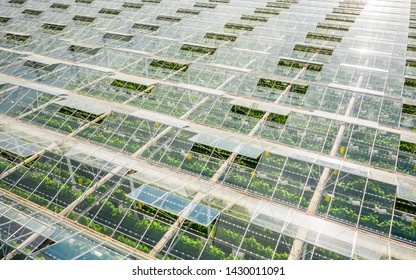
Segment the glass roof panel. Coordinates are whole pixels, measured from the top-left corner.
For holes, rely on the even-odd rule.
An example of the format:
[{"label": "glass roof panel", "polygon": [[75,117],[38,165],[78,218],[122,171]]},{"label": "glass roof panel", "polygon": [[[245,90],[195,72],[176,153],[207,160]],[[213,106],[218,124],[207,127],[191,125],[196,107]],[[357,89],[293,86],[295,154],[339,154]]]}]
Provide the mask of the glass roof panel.
[{"label": "glass roof panel", "polygon": [[11,207],[0,202],[3,207],[1,212],[1,216],[3,219],[6,218],[21,225],[23,227],[32,230],[33,232],[37,232],[44,236],[48,237],[52,235],[55,229],[55,228],[35,218],[29,216]]},{"label": "glass roof panel", "polygon": [[214,208],[208,207],[199,203],[192,202],[192,201],[179,196],[148,185],[143,185],[128,194],[129,197],[144,203],[177,215],[185,214],[185,218],[202,225],[208,225],[218,216],[220,212]]},{"label": "glass roof panel", "polygon": [[199,203],[191,203],[193,204],[192,209],[189,214],[187,218],[188,219],[202,225],[207,225],[211,224],[214,219],[218,216],[220,212],[212,207],[208,207]]},{"label": "glass roof panel", "polygon": [[93,103],[89,100],[84,99],[77,97],[67,97],[67,98],[54,102],[57,104],[64,106],[70,107],[78,110],[83,111],[97,115],[101,115],[102,114],[110,111],[111,110],[109,106],[104,106],[101,104],[97,102]]},{"label": "glass roof panel", "polygon": [[154,203],[166,194],[166,192],[162,190],[146,185],[142,185],[142,186],[134,190],[130,193],[127,195],[130,197],[151,205]]},{"label": "glass roof panel", "polygon": [[168,193],[166,193],[166,194],[153,203],[153,206],[157,207],[177,215],[183,211],[184,209],[188,207],[191,202],[192,201],[190,201],[179,196]]},{"label": "glass roof panel", "polygon": [[75,235],[67,239],[59,242],[44,249],[41,251],[49,255],[54,259],[59,260],[70,260],[76,258],[94,248],[97,244],[90,241],[81,236]]}]

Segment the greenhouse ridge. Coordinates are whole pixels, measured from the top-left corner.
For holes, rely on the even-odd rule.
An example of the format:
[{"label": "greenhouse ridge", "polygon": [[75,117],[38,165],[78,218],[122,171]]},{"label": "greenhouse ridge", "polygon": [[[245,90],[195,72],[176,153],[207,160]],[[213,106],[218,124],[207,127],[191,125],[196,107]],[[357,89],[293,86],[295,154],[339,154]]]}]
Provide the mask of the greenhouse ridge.
[{"label": "greenhouse ridge", "polygon": [[279,0],[275,1],[223,0],[182,1],[164,0],[0,0],[0,259],[110,260],[115,259],[236,259],[310,260],[319,259],[416,259],[416,2],[394,0]]}]

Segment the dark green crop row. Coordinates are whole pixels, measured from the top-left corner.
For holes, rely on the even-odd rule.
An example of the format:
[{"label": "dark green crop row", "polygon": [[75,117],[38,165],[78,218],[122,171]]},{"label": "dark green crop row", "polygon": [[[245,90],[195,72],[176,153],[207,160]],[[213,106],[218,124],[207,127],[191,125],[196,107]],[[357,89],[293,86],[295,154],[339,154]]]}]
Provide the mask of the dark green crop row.
[{"label": "dark green crop row", "polygon": [[[14,161],[20,162],[24,160],[26,158],[23,158],[14,153],[10,152],[9,151],[0,149],[0,157],[7,160],[11,162],[16,162]],[[0,161],[2,164],[3,162],[4,161]]]},{"label": "dark green crop row", "polygon": [[289,83],[273,80],[261,78],[258,83],[257,86],[269,88],[280,90],[285,90],[289,84]]},{"label": "dark green crop row", "polygon": [[406,62],[406,66],[409,67],[416,67],[416,61],[412,60],[407,60]]},{"label": "dark green crop row", "polygon": [[[241,248],[248,252],[252,253],[266,259],[282,260],[286,260],[288,257],[288,253],[286,252],[277,253],[269,245],[265,246],[257,240],[255,236],[247,237],[243,238],[243,235],[236,230],[233,230],[222,227],[218,227],[215,237],[227,243],[236,246],[240,246],[241,243]],[[277,235],[276,233],[273,234]]]},{"label": "dark green crop row", "polygon": [[361,11],[360,9],[352,9],[348,8],[350,9],[340,8],[333,8],[333,13],[336,14],[341,14],[352,15],[356,16],[360,15]]},{"label": "dark green crop row", "polygon": [[209,160],[206,158],[201,158],[198,154],[194,154],[190,153],[186,160],[184,160],[184,161],[180,167],[182,171],[194,173],[198,176],[201,176],[210,179],[215,173],[219,168],[223,162],[223,160],[213,159],[215,158],[210,158]]},{"label": "dark green crop row", "polygon": [[198,143],[196,143],[192,146],[191,151],[206,155],[215,158],[223,160],[225,160],[229,158],[231,154],[231,152],[217,148],[216,148],[206,145]]},{"label": "dark green crop row", "polygon": [[249,25],[245,24],[235,23],[226,23],[224,27],[225,28],[240,30],[251,31],[254,29],[254,26]]},{"label": "dark green crop row", "polygon": [[148,86],[136,83],[115,79],[111,84],[113,86],[119,87],[121,88],[125,88],[136,91],[141,92],[147,89],[148,87]]},{"label": "dark green crop row", "polygon": [[73,18],[74,21],[78,21],[90,23],[94,21],[96,19],[95,17],[83,16],[79,15],[75,15]]},{"label": "dark green crop row", "polygon": [[217,5],[218,4],[212,3],[196,2],[194,5],[194,7],[205,8],[215,9]]},{"label": "dark green crop row", "polygon": [[333,49],[329,49],[324,47],[319,47],[309,46],[305,45],[297,44],[294,48],[295,51],[299,51],[311,53],[318,53],[324,55],[332,55],[333,51]]},{"label": "dark green crop row", "polygon": [[181,21],[182,18],[180,17],[172,16],[164,15],[160,15],[155,19],[159,20],[173,22],[177,22]]},{"label": "dark green crop row", "polygon": [[340,8],[347,8],[358,9],[362,10],[365,6],[365,1],[357,0],[359,1],[355,0],[357,1],[348,1],[340,2],[338,6]]},{"label": "dark green crop row", "polygon": [[277,123],[282,124],[284,125],[287,121],[289,116],[287,115],[283,115],[272,113],[270,113],[269,118],[268,116],[267,121],[269,121]]},{"label": "dark green crop row", "polygon": [[[11,191],[25,198],[30,196],[29,200],[45,207],[49,204],[48,208],[54,211],[60,212],[65,207],[77,199],[82,194],[81,190],[75,192],[69,184],[80,189],[90,186],[92,182],[90,178],[86,177],[86,174],[76,173],[70,174],[69,170],[64,170],[47,162],[38,159],[36,162],[34,162],[28,172],[22,169],[17,170],[6,178],[6,182],[10,176],[12,182],[19,180],[19,188],[14,187]],[[94,203],[95,197],[91,195],[81,202],[80,206],[84,206]],[[76,183],[70,182],[71,176]]]},{"label": "dark green crop row", "polygon": [[347,25],[340,24],[322,23],[318,23],[317,27],[320,28],[334,30],[338,30],[347,31],[349,30],[349,26]]},{"label": "dark green crop row", "polygon": [[2,24],[7,23],[12,19],[8,17],[0,17],[0,23],[4,23]]},{"label": "dark green crop row", "polygon": [[197,46],[189,44],[183,44],[180,50],[185,51],[189,51],[198,53],[207,54],[207,53],[211,54],[215,53],[216,49],[216,48],[213,47]]},{"label": "dark green crop row", "polygon": [[43,28],[48,30],[61,31],[67,26],[63,25],[57,24],[46,23],[42,25],[42,29]]},{"label": "dark green crop row", "polygon": [[[3,153],[0,158],[0,174],[1,174],[7,170],[13,167],[16,163],[9,161],[3,158],[2,159],[3,155]],[[0,183],[2,183],[1,180]]]},{"label": "dark green crop row", "polygon": [[[345,257],[334,252],[329,251],[322,248],[315,247],[315,248],[313,251],[312,260],[349,260],[349,258]],[[311,247],[313,246],[309,245],[308,245],[308,250],[310,246]],[[309,259],[309,257],[305,258],[308,259]]]},{"label": "dark green crop row", "polygon": [[260,119],[263,117],[266,112],[260,110],[252,109],[247,107],[241,106],[233,105],[231,109],[232,112],[243,115],[251,117],[258,119]]},{"label": "dark green crop row", "polygon": [[287,87],[287,86],[291,85],[291,91],[297,93],[302,94],[306,94],[306,92],[308,88],[306,85],[290,84],[286,82],[282,82],[280,81],[267,79],[261,78],[258,83],[257,86],[275,89],[284,91]]},{"label": "dark green crop row", "polygon": [[416,115],[416,105],[403,104],[402,111],[402,113],[413,115]]},{"label": "dark green crop row", "polygon": [[30,38],[30,35],[23,35],[11,33],[8,33],[4,35],[4,39],[5,38],[8,40],[12,40],[22,42],[24,42]]},{"label": "dark green crop row", "polygon": [[254,13],[267,14],[275,15],[279,15],[280,11],[280,10],[272,8],[256,8],[254,12]]},{"label": "dark green crop row", "polygon": [[200,10],[194,9],[190,9],[180,8],[175,12],[179,13],[190,14],[198,15],[200,12]]},{"label": "dark green crop row", "polygon": [[140,23],[136,23],[131,27],[137,29],[142,29],[151,31],[155,31],[159,29],[160,26],[159,25],[151,24]]},{"label": "dark green crop row", "polygon": [[209,0],[209,2],[216,3],[228,3],[231,1],[229,0]]},{"label": "dark green crop row", "polygon": [[95,0],[75,0],[76,3],[79,3],[90,4]]},{"label": "dark green crop row", "polygon": [[96,53],[101,49],[99,48],[92,48],[76,45],[72,45],[67,49],[72,52],[87,54],[92,55],[98,54]]},{"label": "dark green crop row", "polygon": [[115,9],[106,8],[102,8],[98,13],[112,15],[119,15],[121,12],[121,10]]},{"label": "dark green crop row", "polygon": [[301,69],[305,67],[306,67],[307,70],[316,71],[321,71],[322,67],[323,66],[319,64],[306,62],[293,60],[281,59],[280,58],[278,65],[281,66],[294,68]]},{"label": "dark green crop row", "polygon": [[412,143],[404,141],[400,141],[400,151],[408,152],[411,153],[416,154],[416,144],[414,143]]},{"label": "dark green crop row", "polygon": [[292,4],[287,3],[277,2],[267,2],[266,7],[270,8],[274,8],[289,9],[291,5]]},{"label": "dark green crop row", "polygon": [[314,39],[319,40],[330,41],[341,42],[342,40],[342,36],[336,35],[332,35],[328,34],[320,33],[309,32],[306,37],[308,39]]},{"label": "dark green crop row", "polygon": [[330,14],[326,16],[325,20],[331,20],[338,21],[351,22],[351,23],[355,22],[355,17],[349,16],[344,16],[338,15]]},{"label": "dark green crop row", "polygon": [[22,11],[22,14],[33,15],[33,16],[37,16],[41,14],[42,14],[43,11],[40,10],[26,9]]},{"label": "dark green crop row", "polygon": [[[265,111],[258,110],[242,106],[233,105],[230,111],[231,112],[235,114],[237,114],[257,119],[262,119],[266,113]],[[288,118],[288,116],[281,115],[273,113],[269,113],[269,114],[266,120],[269,122],[272,122],[280,124],[285,124]],[[240,123],[238,121],[237,123],[235,123],[239,126],[234,130],[242,132],[246,129],[246,127],[242,128]],[[248,133],[250,132],[252,128],[256,124],[257,120],[253,120],[253,126],[247,125],[247,129]],[[233,129],[232,125],[231,127],[227,125],[222,126],[232,130]],[[249,120],[246,119],[247,123]]]},{"label": "dark green crop row", "polygon": [[104,34],[103,38],[105,39],[116,40],[126,42],[132,41],[130,40],[133,39],[133,35],[121,34],[114,33],[108,32]]},{"label": "dark green crop row", "polygon": [[70,7],[70,5],[66,4],[58,3],[54,3],[49,7],[51,8],[62,9],[66,9]]},{"label": "dark green crop row", "polygon": [[[204,243],[201,239],[197,238],[193,238],[187,235],[182,235],[177,242],[173,249],[177,252],[172,252],[170,253],[176,256],[179,256],[184,259],[198,259],[199,256],[204,247]],[[207,245],[200,259],[208,259],[217,260],[232,259],[232,255],[228,259],[224,251],[217,247],[210,244],[211,245]]]},{"label": "dark green crop row", "polygon": [[182,64],[174,62],[170,62],[162,60],[159,60],[153,59],[149,66],[163,68],[175,71],[182,69],[182,71],[186,71],[186,70],[188,66],[187,64]]},{"label": "dark green crop row", "polygon": [[241,18],[241,20],[257,21],[262,22],[267,22],[269,18],[261,16],[247,15],[242,15]]},{"label": "dark green crop row", "polygon": [[123,3],[122,7],[129,8],[139,9],[144,5],[140,3],[124,2],[126,3]]},{"label": "dark green crop row", "polygon": [[306,94],[307,90],[308,90],[308,86],[295,84],[292,84],[291,87],[291,92],[293,92],[301,94]]},{"label": "dark green crop row", "polygon": [[408,45],[407,47],[407,51],[411,51],[415,52],[416,50],[416,46],[414,45]]}]

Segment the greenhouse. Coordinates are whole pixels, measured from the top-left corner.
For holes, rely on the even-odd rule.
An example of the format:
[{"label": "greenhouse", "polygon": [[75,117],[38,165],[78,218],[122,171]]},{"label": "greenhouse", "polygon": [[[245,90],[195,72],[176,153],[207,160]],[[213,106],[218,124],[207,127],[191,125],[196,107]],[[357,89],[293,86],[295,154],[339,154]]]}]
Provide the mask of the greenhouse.
[{"label": "greenhouse", "polygon": [[0,259],[75,260],[157,260],[377,260],[416,259],[416,0],[81,0],[0,0]]}]

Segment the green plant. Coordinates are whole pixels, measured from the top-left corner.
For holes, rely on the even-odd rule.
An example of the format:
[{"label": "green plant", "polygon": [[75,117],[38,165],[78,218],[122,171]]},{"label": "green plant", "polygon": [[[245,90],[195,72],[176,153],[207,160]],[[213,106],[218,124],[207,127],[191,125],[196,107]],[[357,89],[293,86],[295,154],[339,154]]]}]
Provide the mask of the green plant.
[{"label": "green plant", "polygon": [[194,7],[207,8],[213,9],[218,5],[215,3],[210,3],[200,2],[196,2],[194,5]]},{"label": "green plant", "polygon": [[226,259],[226,255],[224,251],[217,247],[212,245],[207,245],[205,249],[201,258],[204,259],[221,260]]},{"label": "green plant", "polygon": [[136,83],[115,79],[111,84],[113,86],[119,87],[122,88],[126,88],[135,91],[141,92],[147,89],[148,87],[148,86]]},{"label": "green plant", "polygon": [[257,84],[257,86],[269,88],[280,90],[285,90],[289,84],[289,83],[279,81],[275,80],[265,79],[266,78],[261,78]]},{"label": "green plant", "polygon": [[402,113],[412,115],[416,115],[416,105],[403,104],[402,111]]},{"label": "green plant", "polygon": [[149,66],[163,68],[175,71],[181,70],[182,71],[186,71],[186,70],[188,66],[187,64],[181,64],[176,62],[172,62],[161,60],[159,60],[153,59],[149,65]]},{"label": "green plant", "polygon": [[224,27],[224,28],[240,30],[251,31],[254,29],[254,26],[249,25],[245,24],[235,23],[226,23]]},{"label": "green plant", "polygon": [[280,11],[279,9],[269,8],[256,8],[254,12],[256,13],[267,14],[277,15],[281,12]]},{"label": "green plant", "polygon": [[287,115],[281,115],[274,113],[270,113],[267,119],[267,121],[269,121],[277,123],[282,124],[284,125],[287,121],[289,116]]},{"label": "green plant", "polygon": [[256,21],[263,22],[267,22],[268,20],[268,18],[263,16],[247,15],[242,15],[240,19],[243,20]]},{"label": "green plant", "polygon": [[238,232],[234,230],[232,230],[222,227],[218,227],[216,234],[216,238],[217,238],[233,245],[238,246],[239,246],[240,243],[242,239],[242,235]]},{"label": "green plant", "polygon": [[412,143],[404,141],[400,141],[400,151],[408,152],[414,154],[416,154],[416,143]]},{"label": "green plant", "polygon": [[204,54],[214,54],[216,50],[216,48],[212,47],[200,46],[189,44],[183,44],[180,50],[185,51],[189,51]]},{"label": "green plant", "polygon": [[253,253],[261,256],[267,259],[272,259],[274,252],[274,250],[270,247],[269,246],[265,247],[259,242],[258,242],[254,236],[252,236],[248,238],[244,238],[243,243],[241,247],[246,250]]},{"label": "green plant", "polygon": [[175,12],[180,13],[189,14],[198,15],[200,12],[200,10],[194,9],[190,9],[180,8]]},{"label": "green plant", "polygon": [[414,79],[409,78],[405,78],[405,80],[404,85],[410,87],[416,87],[416,80]]},{"label": "green plant", "polygon": [[327,34],[321,33],[309,32],[306,37],[308,39],[313,39],[326,41],[330,41],[341,42],[342,40],[342,36],[338,35]]},{"label": "green plant", "polygon": [[59,113],[73,117],[83,119],[90,121],[94,120],[94,119],[98,118],[99,115],[94,114],[84,111],[69,107],[65,106],[64,106],[59,109]]},{"label": "green plant", "polygon": [[394,220],[392,224],[392,235],[396,236],[400,238],[404,238],[414,243],[415,243],[416,237],[416,227],[413,226],[405,223],[402,221]]}]

